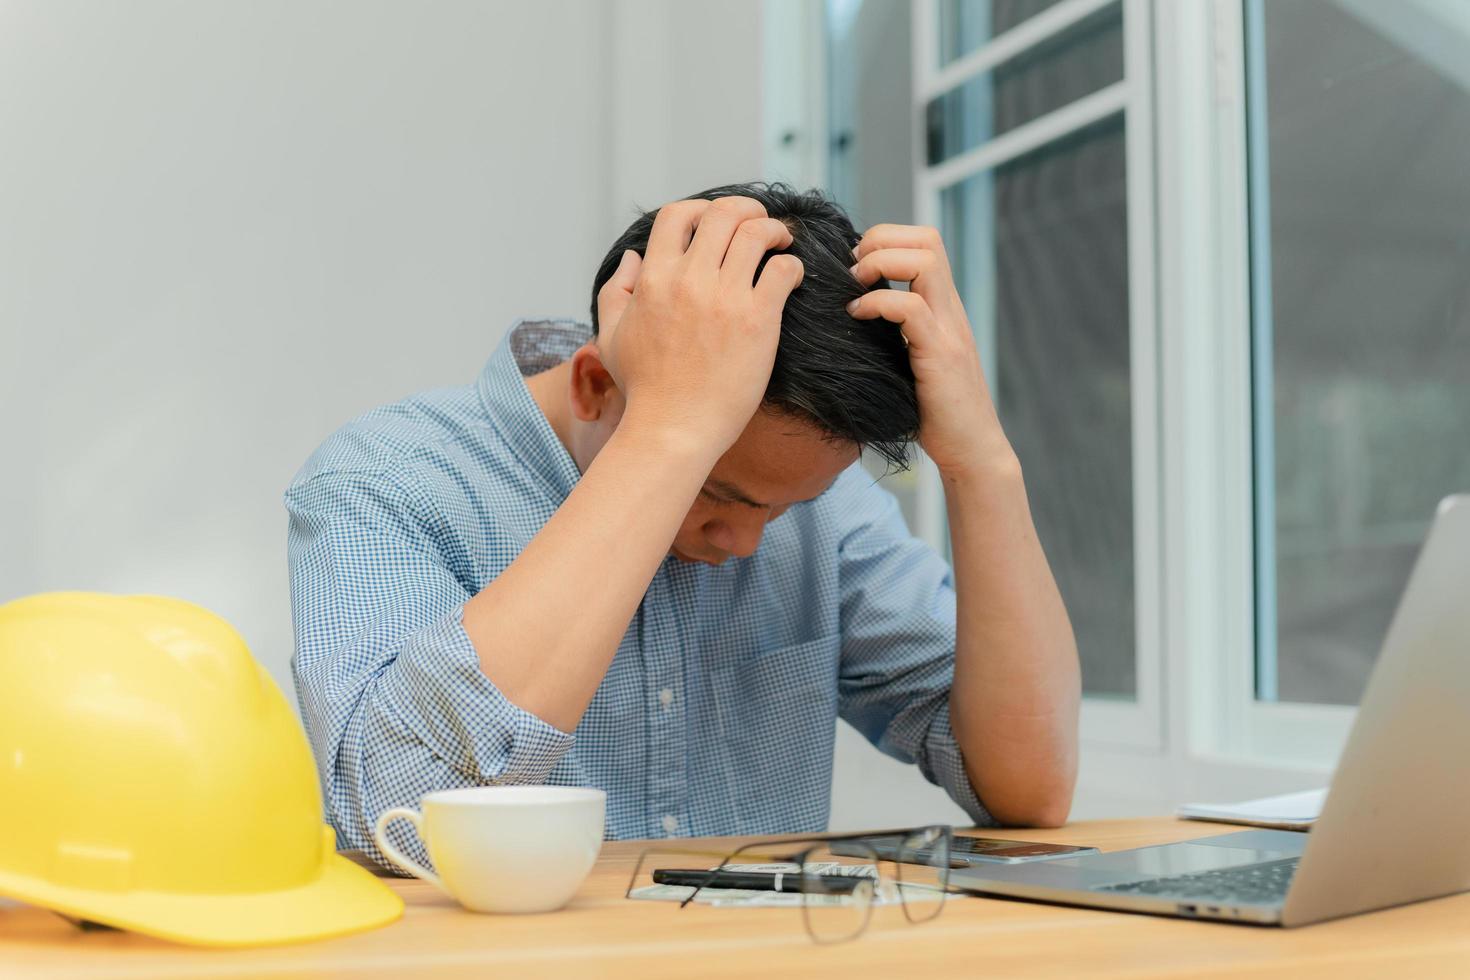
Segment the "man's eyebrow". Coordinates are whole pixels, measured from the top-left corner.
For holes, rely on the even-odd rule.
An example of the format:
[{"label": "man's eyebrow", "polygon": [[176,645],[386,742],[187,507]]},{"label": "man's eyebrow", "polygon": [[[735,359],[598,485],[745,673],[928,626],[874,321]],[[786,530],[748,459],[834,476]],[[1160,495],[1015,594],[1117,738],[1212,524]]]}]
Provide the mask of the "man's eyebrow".
[{"label": "man's eyebrow", "polygon": [[[765,509],[771,509],[773,505],[761,503],[752,500],[736,486],[726,481],[712,478],[707,482],[704,491],[725,500],[751,507]],[[818,497],[833,485],[829,483],[817,496]],[[796,502],[800,503],[811,502],[808,500]]]},{"label": "man's eyebrow", "polygon": [[714,491],[719,496],[729,501],[756,508],[769,508],[769,505],[753,501],[737,487],[725,481],[717,479],[710,479],[707,483],[707,489]]}]

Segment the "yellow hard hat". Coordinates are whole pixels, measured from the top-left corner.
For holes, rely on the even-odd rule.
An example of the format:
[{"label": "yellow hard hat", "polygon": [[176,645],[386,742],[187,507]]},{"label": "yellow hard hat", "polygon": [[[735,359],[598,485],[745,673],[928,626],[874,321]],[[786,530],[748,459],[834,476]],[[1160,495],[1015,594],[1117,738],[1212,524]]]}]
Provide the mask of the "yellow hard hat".
[{"label": "yellow hard hat", "polygon": [[321,794],[307,741],[279,688],[252,658],[242,639],[226,622],[201,607],[171,598],[51,592],[0,605],[0,894],[91,921],[181,942],[225,946],[258,945],[329,937],[387,924],[402,914],[402,900],[368,872],[335,853],[334,832],[323,824]]}]

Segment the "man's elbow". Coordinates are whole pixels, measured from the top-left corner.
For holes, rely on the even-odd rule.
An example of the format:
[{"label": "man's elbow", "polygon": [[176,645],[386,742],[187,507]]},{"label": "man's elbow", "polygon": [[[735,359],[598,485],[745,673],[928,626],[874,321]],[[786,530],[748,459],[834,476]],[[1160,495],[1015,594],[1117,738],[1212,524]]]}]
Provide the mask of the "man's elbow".
[{"label": "man's elbow", "polygon": [[1034,788],[1032,792],[1000,797],[994,800],[984,800],[992,817],[1005,826],[1044,828],[1055,828],[1065,825],[1071,810],[1074,789],[1070,783],[1064,786]]},{"label": "man's elbow", "polygon": [[1039,828],[1057,828],[1065,825],[1069,817],[1071,806],[1070,793],[1066,799],[1056,803],[1050,803],[1035,810],[1026,825]]}]

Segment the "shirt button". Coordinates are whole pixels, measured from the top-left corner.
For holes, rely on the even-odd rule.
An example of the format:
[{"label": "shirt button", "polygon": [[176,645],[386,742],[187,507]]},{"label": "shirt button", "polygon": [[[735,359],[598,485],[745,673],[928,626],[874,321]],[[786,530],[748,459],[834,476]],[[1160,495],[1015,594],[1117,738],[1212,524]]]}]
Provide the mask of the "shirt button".
[{"label": "shirt button", "polygon": [[674,699],[674,694],[672,690],[668,688],[664,688],[658,692],[658,698],[661,705],[666,709],[670,707]]},{"label": "shirt button", "polygon": [[676,817],[672,815],[665,815],[662,819],[662,826],[665,832],[669,834],[675,833],[678,828],[678,821]]}]

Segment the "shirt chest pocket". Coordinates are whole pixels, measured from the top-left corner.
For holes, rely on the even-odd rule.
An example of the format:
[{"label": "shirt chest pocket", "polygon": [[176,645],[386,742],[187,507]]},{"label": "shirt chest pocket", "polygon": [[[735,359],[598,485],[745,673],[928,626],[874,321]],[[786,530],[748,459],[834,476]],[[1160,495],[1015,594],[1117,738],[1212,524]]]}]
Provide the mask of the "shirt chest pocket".
[{"label": "shirt chest pocket", "polygon": [[718,740],[742,833],[766,833],[824,828],[830,796],[831,768],[837,706],[837,676],[841,637],[835,633],[814,640],[733,658],[716,666],[712,674],[718,731],[707,734]]}]

